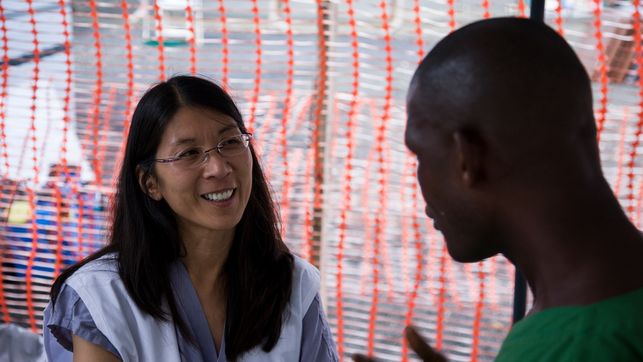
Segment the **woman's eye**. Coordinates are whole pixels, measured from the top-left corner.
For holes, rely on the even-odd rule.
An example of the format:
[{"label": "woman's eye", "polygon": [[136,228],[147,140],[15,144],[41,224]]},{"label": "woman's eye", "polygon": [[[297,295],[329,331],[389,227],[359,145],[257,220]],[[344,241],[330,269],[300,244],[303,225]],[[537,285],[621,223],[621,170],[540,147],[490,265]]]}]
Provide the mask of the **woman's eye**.
[{"label": "woman's eye", "polygon": [[177,157],[180,158],[187,158],[196,156],[200,154],[200,151],[196,149],[192,149],[181,152]]},{"label": "woman's eye", "polygon": [[241,141],[238,137],[234,137],[223,141],[221,143],[222,146],[233,145],[237,145],[241,143]]}]

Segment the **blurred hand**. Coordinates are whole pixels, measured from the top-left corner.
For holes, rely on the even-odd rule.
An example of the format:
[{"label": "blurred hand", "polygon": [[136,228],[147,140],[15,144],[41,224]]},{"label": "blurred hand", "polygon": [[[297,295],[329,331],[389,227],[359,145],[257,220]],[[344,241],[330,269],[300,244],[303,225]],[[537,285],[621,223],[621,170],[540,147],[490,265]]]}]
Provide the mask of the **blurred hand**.
[{"label": "blurred hand", "polygon": [[405,328],[405,335],[408,342],[410,346],[420,358],[422,360],[425,362],[446,362],[447,360],[442,354],[434,350],[426,341],[416,330],[413,326],[409,326]]},{"label": "blurred hand", "polygon": [[[425,362],[447,362],[446,358],[441,354],[433,349],[417,331],[411,326],[405,327],[405,336],[412,350],[414,350],[420,359]],[[375,359],[362,355],[357,354],[352,356],[354,362],[375,362]]]}]

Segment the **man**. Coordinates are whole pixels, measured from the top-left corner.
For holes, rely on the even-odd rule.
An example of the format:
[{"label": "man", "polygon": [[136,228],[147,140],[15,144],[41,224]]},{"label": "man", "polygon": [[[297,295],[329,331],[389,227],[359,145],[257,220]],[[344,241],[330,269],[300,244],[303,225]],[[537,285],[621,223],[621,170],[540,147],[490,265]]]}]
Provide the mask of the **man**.
[{"label": "man", "polygon": [[[502,252],[522,272],[534,294],[534,305],[527,318],[515,325],[502,346],[497,361],[643,361],[643,238],[621,209],[601,171],[590,82],[584,67],[567,43],[546,25],[527,19],[499,18],[473,23],[451,34],[437,44],[420,65],[412,80],[407,100],[408,117],[405,142],[418,159],[418,180],[427,204],[426,213],[444,235],[450,255],[459,262],[476,262]],[[407,332],[410,344],[425,361],[444,360],[410,328]],[[356,361],[369,360],[356,355]]]}]

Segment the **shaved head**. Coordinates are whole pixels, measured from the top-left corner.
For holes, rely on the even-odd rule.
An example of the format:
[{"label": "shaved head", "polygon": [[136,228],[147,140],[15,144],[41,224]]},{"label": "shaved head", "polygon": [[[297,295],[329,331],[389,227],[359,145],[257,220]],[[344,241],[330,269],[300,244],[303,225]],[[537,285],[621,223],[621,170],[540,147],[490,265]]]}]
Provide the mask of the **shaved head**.
[{"label": "shaved head", "polygon": [[548,210],[566,195],[582,187],[604,182],[601,171],[592,106],[592,92],[589,78],[583,66],[569,45],[555,31],[543,24],[528,19],[510,18],[496,18],[473,23],[448,35],[435,46],[421,63],[412,80],[407,101],[408,120],[405,135],[406,145],[418,158],[418,180],[427,204],[427,214],[446,237],[450,254],[458,261],[477,261],[512,248],[510,240],[517,239],[510,235],[513,226],[531,220],[527,214],[537,209]]},{"label": "shaved head", "polygon": [[[640,269],[643,246],[641,232],[630,222],[601,171],[592,101],[591,83],[585,69],[569,45],[554,31],[542,23],[520,18],[498,18],[475,22],[448,35],[435,46],[421,63],[412,80],[407,99],[407,124],[404,141],[417,158],[417,177],[426,205],[426,214],[433,220],[435,229],[442,232],[450,255],[459,262],[477,262],[500,253],[513,262],[526,278],[534,295],[534,311],[565,305],[586,305],[643,287]],[[544,342],[543,350],[551,346]]]},{"label": "shaved head", "polygon": [[[422,62],[413,78],[409,94],[409,109],[417,116],[409,120],[409,127],[421,132],[428,121],[432,126],[447,130],[471,129],[486,135],[497,146],[506,151],[508,157],[532,150],[540,153],[544,140],[552,147],[567,145],[580,137],[588,141],[587,152],[594,152],[595,124],[593,116],[590,80],[581,62],[568,44],[555,31],[543,24],[528,19],[510,18],[498,18],[473,23],[460,29],[446,37],[435,46]],[[591,158],[598,160],[598,154],[591,154]]]}]

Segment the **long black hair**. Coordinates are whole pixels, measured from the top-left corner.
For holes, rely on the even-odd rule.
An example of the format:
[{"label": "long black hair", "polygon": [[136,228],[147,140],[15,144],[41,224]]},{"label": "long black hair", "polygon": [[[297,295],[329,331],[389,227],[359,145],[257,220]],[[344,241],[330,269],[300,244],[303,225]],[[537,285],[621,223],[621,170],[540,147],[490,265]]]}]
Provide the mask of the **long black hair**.
[{"label": "long black hair", "polygon": [[[154,86],[143,95],[134,111],[112,209],[112,224],[108,245],[63,272],[53,284],[50,295],[54,304],[64,281],[82,266],[109,253],[117,253],[120,276],[130,296],[141,309],[157,319],[166,320],[171,318],[186,339],[193,342],[195,337],[190,335],[186,323],[179,315],[170,285],[169,266],[186,252],[179,234],[175,218],[166,201],[155,201],[141,188],[137,174],[139,167],[144,173],[143,179],[154,172],[152,161],[166,126],[181,107],[193,107],[217,111],[233,118],[242,132],[247,132],[241,115],[232,98],[219,86],[205,79],[192,76],[176,76]],[[232,244],[223,269],[223,278],[227,297],[225,335],[227,358],[233,360],[260,344],[264,351],[270,351],[278,342],[291,292],[294,263],[292,255],[281,238],[277,213],[265,178],[256,154],[251,143],[252,167],[252,184],[249,200],[240,222],[236,227]],[[168,301],[169,311],[163,309],[162,300]]]}]

